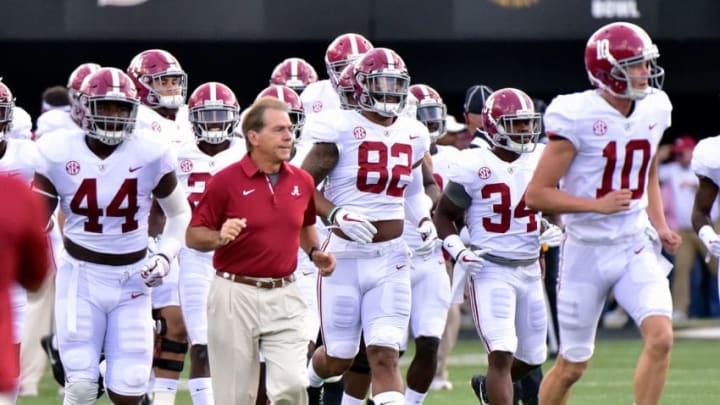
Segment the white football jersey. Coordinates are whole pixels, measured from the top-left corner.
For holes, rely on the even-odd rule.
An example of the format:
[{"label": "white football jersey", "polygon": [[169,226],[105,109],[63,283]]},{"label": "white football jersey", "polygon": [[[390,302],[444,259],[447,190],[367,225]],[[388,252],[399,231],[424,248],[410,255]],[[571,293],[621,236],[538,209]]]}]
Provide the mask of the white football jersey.
[{"label": "white football jersey", "polygon": [[70,115],[69,108],[68,110],[58,109],[51,109],[41,114],[37,119],[35,135],[35,139],[39,139],[46,134],[57,130],[76,129],[80,129],[78,125],[73,120]]},{"label": "white football jersey", "polygon": [[442,191],[448,183],[450,166],[459,159],[460,150],[452,146],[440,145],[436,145],[437,151],[435,154],[431,155],[431,159],[433,164],[433,172],[436,176],[440,178],[442,184],[438,184]]},{"label": "white football jersey", "polygon": [[5,141],[7,145],[5,153],[0,159],[0,176],[4,176],[15,177],[30,185],[33,179],[34,174],[39,158],[36,146],[33,141],[22,139],[9,139]]},{"label": "white football jersey", "polygon": [[593,199],[599,198],[613,190],[628,189],[633,192],[629,210],[610,215],[597,213],[577,213],[562,215],[568,233],[585,240],[608,241],[642,232],[650,223],[645,210],[648,204],[647,193],[648,171],[664,131],[670,126],[672,105],[665,92],[659,91],[649,94],[643,99],[635,101],[635,106],[629,117],[623,116],[594,90],[583,92],[558,96],[550,103],[544,116],[545,129],[548,135],[565,138],[575,146],[576,156],[561,181],[561,189],[577,197]]},{"label": "white football jersey", "polygon": [[309,84],[300,95],[301,100],[305,114],[309,117],[322,111],[337,109],[341,109],[339,96],[329,80],[325,79]]},{"label": "white football jersey", "polygon": [[169,143],[158,140],[156,134],[136,132],[135,136],[119,145],[110,156],[102,160],[92,152],[86,144],[84,136],[46,136],[37,142],[40,158],[36,171],[49,179],[57,191],[60,198],[60,207],[66,217],[64,232],[67,237],[77,244],[96,252],[119,254],[139,251],[147,246],[149,212],[152,200],[152,193],[163,176],[175,170],[175,155],[171,152]]},{"label": "white football jersey", "polygon": [[22,108],[18,106],[14,106],[13,111],[12,126],[10,131],[7,136],[12,139],[32,139],[33,136],[32,131],[32,120],[30,115]]},{"label": "white football jersey", "polygon": [[501,159],[488,148],[474,148],[460,151],[458,158],[451,168],[450,181],[462,185],[472,200],[466,211],[466,219],[471,245],[489,249],[491,254],[510,259],[532,259],[538,257],[539,247],[539,230],[542,217],[541,213],[530,209],[525,204],[525,192],[545,146],[539,143],[533,152],[520,154],[514,162],[507,162]]},{"label": "white football jersey", "polygon": [[304,131],[315,143],[332,143],[337,146],[339,157],[336,165],[325,180],[324,196],[338,206],[381,220],[404,219],[403,201],[405,189],[412,179],[412,166],[421,159],[429,148],[429,135],[427,130],[419,121],[399,116],[392,125],[387,127],[373,123],[356,111],[338,110],[322,111],[316,118],[307,122]]},{"label": "white football jersey", "polygon": [[201,151],[198,147],[195,141],[185,143],[181,147],[178,153],[177,162],[177,172],[178,179],[192,207],[196,206],[205,190],[207,184],[211,177],[219,171],[240,160],[246,153],[246,149],[244,140],[237,138],[231,138],[230,147],[214,156],[210,156]]},{"label": "white football jersey", "polygon": [[188,118],[187,106],[181,107],[177,113],[174,121],[164,117],[152,109],[144,105],[140,105],[138,109],[137,119],[135,128],[137,132],[147,132],[152,133],[161,139],[164,139],[170,142],[175,150],[179,149],[185,142],[194,142],[195,139]]},{"label": "white football jersey", "polygon": [[696,175],[706,177],[713,181],[716,185],[720,185],[720,158],[718,155],[718,151],[720,147],[720,135],[703,139],[697,144],[693,152],[693,155],[691,163],[691,168]]}]

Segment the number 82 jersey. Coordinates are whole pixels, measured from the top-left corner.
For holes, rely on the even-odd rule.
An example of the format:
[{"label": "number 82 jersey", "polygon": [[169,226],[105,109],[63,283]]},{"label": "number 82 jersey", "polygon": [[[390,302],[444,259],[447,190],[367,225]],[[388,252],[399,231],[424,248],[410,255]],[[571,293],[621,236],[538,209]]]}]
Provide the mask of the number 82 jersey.
[{"label": "number 82 jersey", "polygon": [[303,137],[307,137],[317,143],[332,143],[337,146],[339,158],[337,164],[326,179],[324,195],[337,206],[381,220],[404,219],[404,192],[412,177],[412,169],[414,164],[421,160],[429,148],[429,135],[427,129],[419,122],[410,118],[399,116],[392,125],[386,127],[372,122],[356,111],[342,110],[328,110],[320,113],[309,119],[303,131]]}]

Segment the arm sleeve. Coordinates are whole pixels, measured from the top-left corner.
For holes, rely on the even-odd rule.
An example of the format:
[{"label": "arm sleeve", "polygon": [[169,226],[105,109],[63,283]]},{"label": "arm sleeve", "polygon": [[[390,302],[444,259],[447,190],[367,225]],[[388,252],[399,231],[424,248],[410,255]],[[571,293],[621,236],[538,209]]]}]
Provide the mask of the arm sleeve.
[{"label": "arm sleeve", "polygon": [[166,216],[166,221],[163,230],[163,236],[158,244],[157,250],[165,254],[170,258],[175,257],[184,243],[186,230],[191,218],[191,214],[190,207],[179,184],[178,184],[168,197],[156,199]]},{"label": "arm sleeve", "polygon": [[430,217],[430,209],[432,204],[429,197],[424,193],[422,167],[419,166],[412,170],[412,179],[405,192],[404,210],[406,219],[411,223],[417,225],[423,217]]}]

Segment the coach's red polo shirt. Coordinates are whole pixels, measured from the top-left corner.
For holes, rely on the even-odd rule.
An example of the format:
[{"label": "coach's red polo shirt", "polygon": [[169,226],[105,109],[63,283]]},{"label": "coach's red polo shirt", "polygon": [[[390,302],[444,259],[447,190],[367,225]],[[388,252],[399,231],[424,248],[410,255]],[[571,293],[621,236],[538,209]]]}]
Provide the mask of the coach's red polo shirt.
[{"label": "coach's red polo shirt", "polygon": [[227,218],[247,218],[247,225],[235,240],[215,251],[213,261],[216,270],[256,277],[283,277],[291,274],[296,269],[301,227],[315,224],[316,215],[313,197],[315,188],[313,179],[308,173],[296,167],[283,162],[277,183],[273,186],[269,177],[260,171],[247,154],[242,160],[225,168],[213,176],[193,213],[190,226],[204,226],[218,231]]}]

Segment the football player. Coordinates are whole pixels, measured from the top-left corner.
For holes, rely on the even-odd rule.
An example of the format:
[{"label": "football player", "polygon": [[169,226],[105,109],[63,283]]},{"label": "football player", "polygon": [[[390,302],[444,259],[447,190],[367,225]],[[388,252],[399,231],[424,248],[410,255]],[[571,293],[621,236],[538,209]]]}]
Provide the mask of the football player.
[{"label": "football player", "polygon": [[[415,120],[400,116],[406,101],[410,78],[403,60],[394,51],[384,48],[375,48],[367,53],[354,65],[356,82],[355,95],[361,110],[331,110],[321,113],[306,123],[303,136],[309,136],[315,143],[303,163],[303,168],[313,176],[317,184],[325,180],[324,192],[316,192],[316,209],[333,227],[326,249],[337,257],[337,272],[331,277],[321,278],[319,282],[320,312],[324,346],[316,350],[307,371],[311,386],[320,386],[326,378],[340,375],[349,368],[358,350],[362,330],[372,374],[373,397],[376,403],[404,404],[403,384],[398,365],[398,351],[408,324],[411,300],[409,249],[401,236],[405,217],[405,190],[412,180],[414,167],[421,165],[429,144],[427,129]],[[343,397],[345,403],[358,403],[361,399]],[[422,218],[408,218],[417,227]]]},{"label": "football player", "polygon": [[346,33],[335,38],[329,45],[325,54],[325,64],[328,76],[328,79],[322,80],[308,84],[301,94],[302,103],[307,115],[317,114],[321,111],[341,108],[338,98],[338,85],[341,74],[346,67],[370,50],[374,47],[364,36],[354,33]]},{"label": "football player", "polygon": [[[184,240],[184,233],[190,219],[190,210],[175,176],[175,164],[168,144],[134,129],[139,102],[132,79],[116,68],[101,68],[84,79],[81,91],[83,136],[61,136],[43,137],[38,143],[39,159],[34,178],[34,186],[37,192],[47,197],[49,218],[58,203],[65,216],[65,255],[57,274],[56,319],[58,345],[65,369],[65,404],[94,404],[98,390],[99,358],[103,350],[107,361],[105,380],[111,400],[117,404],[137,404],[146,393],[152,365],[153,344],[152,339],[153,324],[150,319],[150,288],[161,284]],[[147,257],[147,236],[148,218],[152,197],[156,198],[167,217],[161,240],[152,256]]]},{"label": "football player", "polygon": [[[138,130],[148,130],[155,134],[159,139],[170,143],[174,152],[187,142],[193,143],[195,139],[189,124],[185,102],[187,91],[187,75],[176,58],[168,52],[160,49],[152,49],[141,52],[133,58],[126,71],[136,86],[141,104],[138,110],[137,123]],[[155,359],[154,378],[152,390],[155,405],[173,405],[179,378],[188,349],[186,328],[183,322],[178,290],[178,276],[177,261],[170,264],[174,269],[162,285],[155,289],[152,296],[153,316],[156,321],[157,343],[158,350]],[[163,221],[163,214],[155,202],[151,208],[149,233],[151,252],[157,240],[163,237],[160,233]]]},{"label": "football player", "polygon": [[[235,95],[231,89],[222,83],[210,82],[201,85],[192,93],[188,101],[189,117],[196,140],[182,145],[178,153],[177,162],[177,173],[178,179],[184,190],[191,207],[197,204],[210,178],[220,170],[241,159],[246,154],[244,141],[232,136],[239,121],[240,108]],[[179,279],[179,290],[181,306],[190,344],[190,368],[188,385],[193,404],[198,405],[210,405],[214,404],[207,349],[208,336],[207,299],[211,281],[215,274],[212,262],[212,252],[201,252],[184,246],[179,253],[180,274]]]},{"label": "football player", "polygon": [[616,22],[601,27],[589,38],[585,50],[586,73],[595,89],[556,97],[547,108],[544,119],[549,141],[527,190],[526,201],[529,208],[551,213],[562,213],[566,236],[561,254],[557,296],[560,348],[557,360],[542,382],[540,392],[540,403],[563,404],[567,402],[571,386],[581,378],[592,356],[598,320],[610,291],[639,327],[644,345],[634,376],[634,403],[639,404],[655,404],[659,402],[668,372],[673,336],[671,320],[672,302],[666,276],[672,266],[665,266],[660,251],[662,247],[672,255],[681,242],[680,236],[669,228],[665,220],[659,186],[656,151],[665,129],[670,126],[672,106],[668,97],[661,89],[664,71],[656,62],[660,52],[647,33],[634,23]]}]

